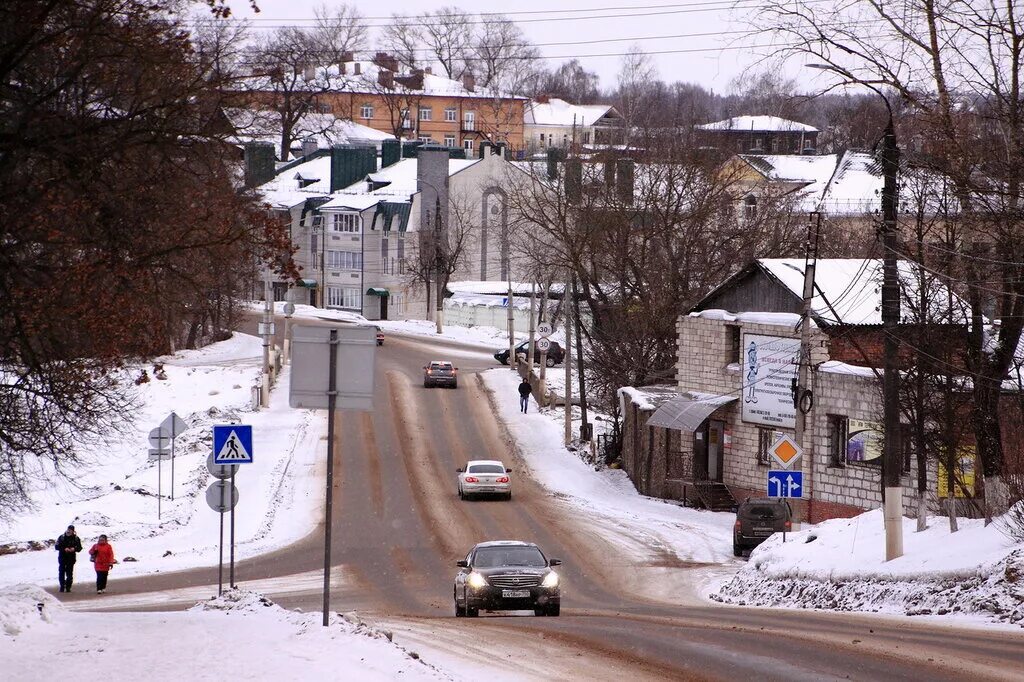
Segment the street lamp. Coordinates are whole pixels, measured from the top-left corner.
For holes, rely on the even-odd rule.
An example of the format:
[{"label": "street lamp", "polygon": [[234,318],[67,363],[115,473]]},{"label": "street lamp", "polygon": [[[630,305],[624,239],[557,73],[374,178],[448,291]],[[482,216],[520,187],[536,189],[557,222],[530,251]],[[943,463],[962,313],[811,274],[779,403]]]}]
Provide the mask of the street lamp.
[{"label": "street lamp", "polygon": [[883,262],[882,307],[881,313],[884,337],[883,356],[883,369],[884,435],[883,456],[884,515],[886,534],[886,561],[897,558],[903,555],[901,461],[899,407],[899,391],[900,381],[898,363],[900,341],[898,335],[900,308],[897,257],[897,177],[900,155],[895,134],[892,109],[888,99],[882,91],[870,83],[859,81],[848,70],[829,64],[807,64],[806,67],[836,73],[849,82],[861,85],[873,91],[885,104],[889,116],[884,133],[881,160],[884,182],[881,198]]}]

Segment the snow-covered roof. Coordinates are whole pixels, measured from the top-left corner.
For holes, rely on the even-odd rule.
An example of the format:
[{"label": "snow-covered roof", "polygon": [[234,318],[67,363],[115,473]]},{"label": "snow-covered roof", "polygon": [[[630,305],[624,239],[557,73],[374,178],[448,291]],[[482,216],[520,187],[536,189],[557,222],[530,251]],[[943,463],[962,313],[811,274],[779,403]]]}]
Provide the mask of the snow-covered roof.
[{"label": "snow-covered roof", "polygon": [[711,123],[696,126],[697,129],[710,131],[765,132],[820,132],[815,128],[809,125],[773,116],[739,116]]},{"label": "snow-covered roof", "polygon": [[[815,294],[811,302],[812,314],[825,324],[881,325],[881,290],[883,261],[879,259],[818,259],[815,271]],[[970,320],[966,302],[940,282],[926,279],[924,285],[930,292],[934,307],[927,317],[933,323],[968,324]],[[901,292],[901,322],[914,323],[921,285],[920,267],[910,261],[899,261],[897,265]],[[802,297],[804,274],[804,259],[758,259],[757,264],[798,297]],[[953,301],[951,317],[947,309],[948,297]]]},{"label": "snow-covered roof", "polygon": [[[319,210],[326,211],[348,209],[364,210],[382,201],[397,202],[410,201],[412,196],[418,192],[417,176],[418,160],[414,158],[401,160],[368,176],[374,183],[388,183],[383,187],[370,191],[365,181],[360,181],[331,195],[331,200],[321,206]],[[449,159],[449,177],[481,161],[481,159]]]},{"label": "snow-covered roof", "polygon": [[[409,88],[399,81],[408,79],[414,75],[408,71],[393,72],[392,89],[397,93],[417,93],[425,95],[478,98],[526,99],[525,98],[502,93],[490,88],[476,87],[472,90],[467,89],[463,81],[451,79],[437,74],[423,73],[423,87],[414,89]],[[343,68],[335,65],[328,68],[326,77],[332,80],[336,90],[357,93],[381,93],[383,90],[378,81],[382,67],[370,60],[353,60],[344,63]],[[357,65],[360,73],[356,75]]]},{"label": "snow-covered roof", "polygon": [[759,155],[741,154],[739,157],[771,182],[796,183],[804,185],[797,190],[801,210],[812,211],[816,209],[836,170],[837,155]]},{"label": "snow-covered roof", "polygon": [[880,208],[880,198],[884,180],[880,162],[874,155],[866,152],[847,151],[838,162],[833,176],[821,197],[821,207],[823,211],[835,215],[862,214],[871,212]]},{"label": "snow-covered roof", "polygon": [[617,118],[618,114],[611,105],[600,104],[594,105],[575,105],[558,98],[551,98],[545,102],[533,101],[528,104],[524,113],[524,121],[525,125],[550,126],[593,126],[602,118],[611,113]]},{"label": "snow-covered roof", "polygon": [[[327,153],[293,166],[281,172],[273,179],[255,188],[262,197],[264,202],[277,209],[288,209],[304,203],[307,199],[326,196],[330,193],[331,158]],[[300,188],[300,178],[309,184]]]}]

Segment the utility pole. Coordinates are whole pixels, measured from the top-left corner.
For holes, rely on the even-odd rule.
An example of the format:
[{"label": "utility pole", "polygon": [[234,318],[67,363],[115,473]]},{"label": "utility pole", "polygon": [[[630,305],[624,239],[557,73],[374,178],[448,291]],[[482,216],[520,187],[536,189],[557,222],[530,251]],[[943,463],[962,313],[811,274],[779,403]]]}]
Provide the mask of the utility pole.
[{"label": "utility pole", "polygon": [[881,199],[882,209],[883,283],[881,292],[882,304],[881,314],[884,337],[884,375],[883,382],[884,418],[883,478],[884,496],[884,516],[886,536],[886,561],[903,556],[901,461],[901,448],[899,410],[899,388],[898,359],[900,344],[898,333],[900,310],[898,268],[896,256],[897,242],[897,176],[899,164],[899,153],[891,112],[883,138],[882,155],[882,167],[884,182]]},{"label": "utility pole", "polygon": [[443,233],[440,198],[438,193],[435,209],[435,225],[434,229],[436,280],[436,309],[435,318],[437,334],[441,334],[443,330],[443,292],[444,286],[442,272],[446,259],[446,244],[443,244]]},{"label": "utility pole", "polygon": [[[810,321],[815,279],[816,263],[820,233],[821,213],[816,211],[811,214],[812,220],[808,224],[808,231],[805,246],[805,260],[802,311],[800,329],[800,347],[797,382],[793,396],[795,412],[795,441],[802,451],[805,446],[805,432],[808,414],[813,406],[813,400],[808,385],[809,372],[811,363],[810,350]],[[812,456],[811,474],[813,477],[813,458]],[[810,505],[811,498],[807,498]]]},{"label": "utility pole", "polygon": [[268,278],[265,282],[264,293],[265,301],[262,330],[263,344],[263,363],[261,387],[261,407],[269,407],[270,387],[270,352],[273,339],[272,333],[273,315],[273,300],[272,285],[268,274]]},{"label": "utility pole", "polygon": [[[538,394],[544,402],[540,403],[546,407],[547,392],[546,385],[546,374],[547,352],[541,351],[539,359],[539,383]],[[539,319],[542,323],[547,321],[547,309],[550,285],[550,280],[545,282],[540,301]]]},{"label": "utility pole", "polygon": [[564,357],[565,379],[565,390],[564,437],[565,445],[568,446],[572,440],[572,339],[571,306],[569,299],[571,287],[567,281],[563,291],[563,312],[565,320],[565,352]]},{"label": "utility pole", "polygon": [[535,356],[536,312],[536,287],[535,282],[531,282],[530,309],[528,354],[527,355],[528,375],[532,374]]},{"label": "utility pole", "polygon": [[[514,300],[511,279],[507,281],[507,325],[509,348],[509,364],[512,370],[518,372],[517,361],[515,353],[514,309]],[[510,279],[511,273],[507,272]]]},{"label": "utility pole", "polygon": [[572,300],[577,360],[577,373],[580,391],[581,415],[580,440],[584,442],[590,441],[590,425],[588,421],[587,404],[585,385],[583,354],[583,349],[581,337],[581,319],[578,300],[578,293],[575,272],[572,277]]}]

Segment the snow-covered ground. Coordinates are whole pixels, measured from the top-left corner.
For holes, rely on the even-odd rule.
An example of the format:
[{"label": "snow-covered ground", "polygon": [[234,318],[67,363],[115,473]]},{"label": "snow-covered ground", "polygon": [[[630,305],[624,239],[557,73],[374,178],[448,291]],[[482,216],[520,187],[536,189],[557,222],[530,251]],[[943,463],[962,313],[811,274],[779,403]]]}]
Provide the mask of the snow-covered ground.
[{"label": "snow-covered ground", "polygon": [[711,598],[732,604],[929,615],[961,614],[971,620],[984,620],[1024,625],[1024,543],[1010,541],[997,522],[986,527],[981,519],[959,519],[959,532],[950,534],[947,518],[931,517],[926,531],[916,532],[916,520],[904,519],[904,556],[884,562],[884,526],[881,510],[873,510],[851,519],[834,519],[788,535],[785,544],[777,534],[753,551],[749,562],[733,577],[711,593]]},{"label": "snow-covered ground", "polygon": [[[204,464],[211,449],[212,425],[237,422],[253,425],[254,463],[241,465],[235,481],[240,493],[236,514],[236,557],[240,559],[281,547],[306,535],[322,515],[323,495],[317,468],[326,460],[326,419],[321,413],[291,409],[287,403],[287,366],[272,394],[270,410],[252,411],[252,388],[259,374],[262,348],[259,338],[237,333],[231,339],[194,351],[185,351],[163,358],[166,380],[156,379],[151,363],[128,369],[129,378],[148,368],[152,380],[137,387],[137,414],[127,429],[108,444],[85,453],[89,466],[72,475],[73,484],[51,476],[31,494],[36,509],[0,530],[0,545],[19,547],[53,540],[72,523],[87,549],[101,532],[108,535],[120,562],[110,577],[155,573],[217,564],[220,517],[206,504],[205,491],[212,480]],[[56,583],[56,561],[51,546],[0,556],[0,586],[24,582],[48,585]],[[175,442],[175,500],[170,500],[171,461],[149,461],[147,434],[173,410],[190,426]],[[77,580],[85,583],[92,578],[88,560],[79,561]],[[158,520],[157,485],[162,484],[161,516]],[[278,508],[288,508],[288,514],[276,514]]]},{"label": "snow-covered ground", "polygon": [[[331,616],[330,626],[322,627],[320,614],[285,610],[253,592],[233,591],[182,612],[133,613],[91,613],[70,611],[38,587],[21,585],[0,591],[0,657],[5,679],[18,680],[61,679],[83,675],[110,681],[144,679],[157,681],[245,679],[310,680],[350,679],[372,681],[453,679],[450,675],[419,659],[418,654],[392,643],[388,633],[363,624],[354,616]],[[154,651],[169,652],[154,661]]]}]

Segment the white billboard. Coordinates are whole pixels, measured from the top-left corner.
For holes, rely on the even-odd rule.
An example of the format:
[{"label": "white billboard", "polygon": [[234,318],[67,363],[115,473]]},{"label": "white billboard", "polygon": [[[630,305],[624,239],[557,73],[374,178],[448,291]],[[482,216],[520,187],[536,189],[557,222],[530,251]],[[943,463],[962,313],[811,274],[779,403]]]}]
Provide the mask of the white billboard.
[{"label": "white billboard", "polygon": [[753,334],[744,334],[742,343],[741,372],[743,382],[742,419],[748,422],[783,428],[795,428],[795,409],[793,404],[792,383],[797,376],[800,345],[799,339]]}]

